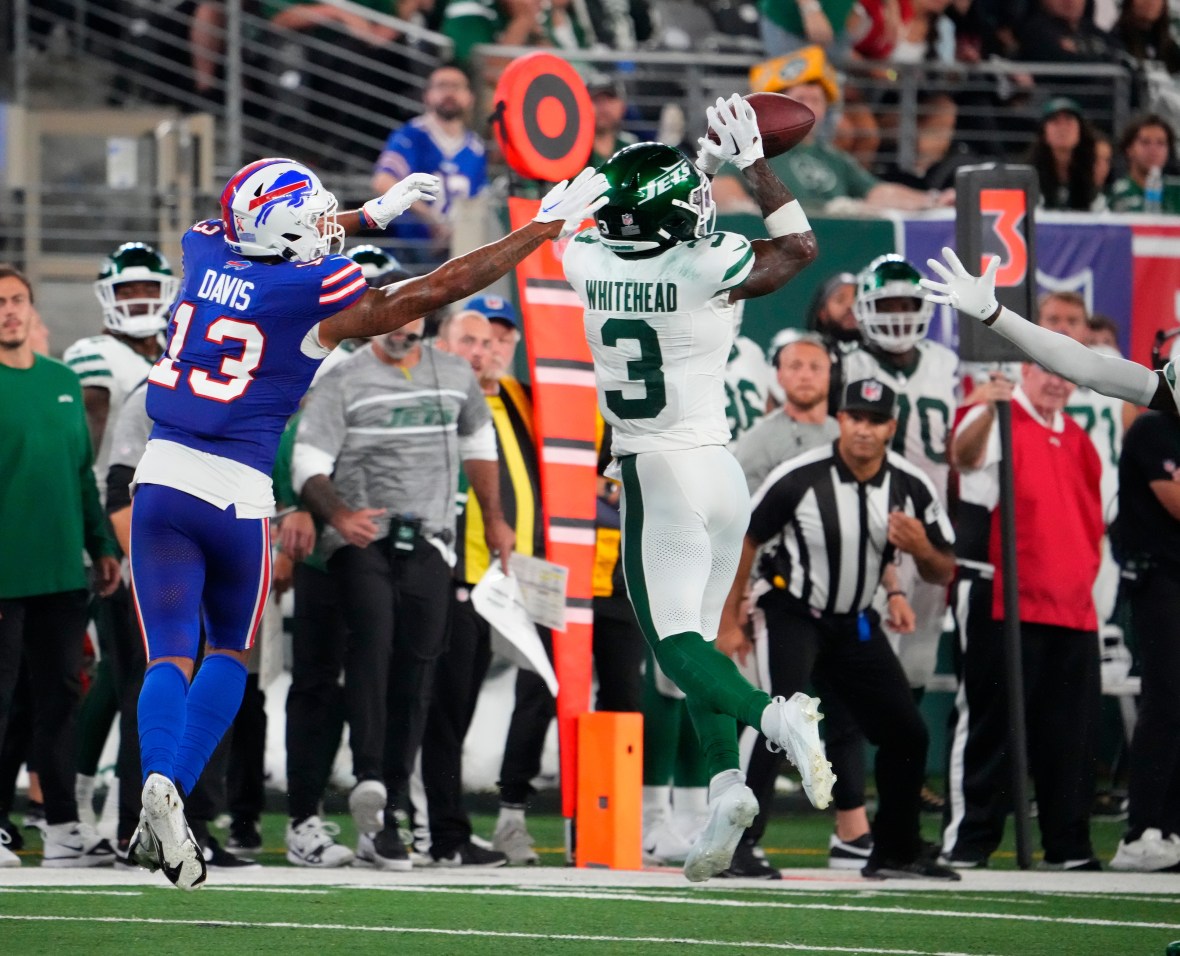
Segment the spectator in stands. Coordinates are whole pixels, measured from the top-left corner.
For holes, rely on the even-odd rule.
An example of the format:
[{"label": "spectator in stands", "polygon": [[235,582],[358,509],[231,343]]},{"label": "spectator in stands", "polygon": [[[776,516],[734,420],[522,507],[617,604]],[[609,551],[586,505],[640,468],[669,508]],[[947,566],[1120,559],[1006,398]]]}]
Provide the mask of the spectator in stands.
[{"label": "spectator in stands", "polygon": [[1034,62],[1064,62],[1068,63],[1109,62],[1113,60],[1114,48],[1109,35],[1098,29],[1087,9],[1086,0],[1035,0],[1030,7],[1030,14],[1018,31],[1019,39],[1018,59]]},{"label": "spectator in stands", "polygon": [[1171,31],[1171,16],[1166,0],[1123,0],[1121,10],[1112,30],[1112,37],[1139,66],[1149,62],[1160,63],[1171,75],[1180,72],[1180,47]]},{"label": "spectator in stands", "polygon": [[[316,41],[306,45],[304,69],[299,71],[299,81],[307,90],[307,110],[312,120],[305,130],[310,142],[324,144],[323,164],[333,163],[336,146],[346,154],[355,151],[355,136],[378,140],[388,131],[390,119],[405,115],[396,107],[394,94],[407,99],[407,85],[398,82],[385,63],[387,46],[399,37],[397,30],[344,7],[310,0],[261,0],[262,14],[277,28],[304,34]],[[364,5],[388,15],[399,15],[399,7],[391,0],[370,0]],[[340,107],[346,102],[351,107],[347,121],[341,122]]]},{"label": "spectator in stands", "polygon": [[1095,152],[1094,179],[1096,188],[1104,195],[1108,195],[1108,188],[1111,184],[1111,175],[1113,167],[1113,148],[1110,138],[1102,131],[1094,129],[1095,141]]},{"label": "spectator in stands", "polygon": [[760,24],[765,54],[771,58],[793,53],[804,47],[814,44],[836,57],[847,56],[850,45],[845,25],[856,6],[853,0],[764,0],[759,0]]},{"label": "spectator in stands", "polygon": [[460,202],[479,193],[486,184],[486,154],[483,142],[467,125],[475,100],[466,73],[457,65],[444,65],[432,70],[423,96],[424,114],[390,133],[373,169],[372,188],[386,190],[412,173],[433,173],[443,182],[443,193],[435,203],[419,202],[389,227],[386,234],[400,246],[396,253],[401,261],[428,264],[445,260],[454,226],[452,217]]},{"label": "spectator in stands", "polygon": [[1055,96],[1044,104],[1039,132],[1029,154],[1029,161],[1037,171],[1043,208],[1054,210],[1094,211],[1104,208],[1105,198],[1095,185],[1095,138],[1092,128],[1084,118],[1081,106],[1072,98]]},{"label": "spectator in stands", "polygon": [[944,93],[918,94],[917,134],[914,143],[913,164],[906,169],[896,160],[882,172],[881,177],[885,181],[901,184],[920,191],[941,193],[948,189],[953,189],[957,170],[962,166],[980,162],[979,158],[973,155],[965,144],[956,140],[955,135],[958,110],[955,101]]},{"label": "spectator in stands", "polygon": [[[596,43],[593,22],[585,3],[572,0],[547,0],[538,4],[531,0],[476,0],[470,3],[450,0],[444,13],[443,32],[454,38],[456,61],[469,64],[471,47],[480,43],[493,43],[507,46],[518,45],[574,51],[588,48]],[[489,59],[488,79],[493,79],[503,62],[498,59]],[[524,31],[526,27],[530,27],[521,40],[512,39],[519,32]],[[508,22],[500,29],[505,16]]]},{"label": "spectator in stands", "polygon": [[[804,206],[821,207],[836,199],[859,199],[867,207],[909,210],[924,210],[953,203],[953,190],[938,194],[919,191],[902,185],[880,181],[857,164],[849,154],[823,142],[819,134],[829,107],[840,95],[835,73],[821,49],[811,47],[796,54],[761,66],[774,68],[752,70],[752,85],[757,91],[783,92],[809,107],[816,116],[816,123],[806,139],[785,153],[768,160],[773,170]],[[752,201],[741,180],[732,170],[723,169],[713,182],[714,197],[720,212],[752,209]]]},{"label": "spectator in stands", "polygon": [[[1175,147],[1175,134],[1169,123],[1160,115],[1149,113],[1134,117],[1120,135],[1119,147],[1126,164],[1126,174],[1115,181],[1110,189],[1110,209],[1117,212],[1145,212],[1145,190],[1147,179],[1153,168],[1170,171],[1174,165]],[[1168,213],[1180,213],[1180,177],[1171,174],[1163,176],[1163,188],[1160,211]]]},{"label": "spectator in stands", "polygon": [[[0,470],[5,476],[4,494],[0,497],[0,742],[3,738],[23,657],[27,662],[32,681],[33,731],[31,761],[40,773],[47,826],[42,865],[53,867],[89,867],[114,863],[114,849],[79,817],[74,794],[76,727],[83,645],[89,598],[84,548],[93,561],[95,590],[104,597],[114,592],[121,578],[116,546],[105,521],[92,468],[93,456],[79,380],[64,364],[36,355],[28,338],[32,323],[33,289],[27,278],[12,266],[0,265]],[[0,864],[11,865],[12,854],[0,847]]]},{"label": "spectator in stands", "polygon": [[594,108],[595,122],[595,136],[588,165],[598,167],[617,151],[638,141],[636,136],[621,127],[627,111],[627,104],[623,83],[619,78],[597,73],[585,82]]}]

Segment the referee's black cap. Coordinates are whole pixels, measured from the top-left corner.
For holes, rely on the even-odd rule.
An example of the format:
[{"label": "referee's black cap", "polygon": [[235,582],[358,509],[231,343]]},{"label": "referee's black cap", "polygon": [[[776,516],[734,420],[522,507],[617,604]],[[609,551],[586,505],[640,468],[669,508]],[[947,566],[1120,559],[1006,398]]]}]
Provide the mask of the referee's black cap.
[{"label": "referee's black cap", "polygon": [[859,411],[879,416],[883,421],[893,419],[896,414],[896,394],[888,385],[876,379],[871,378],[850,382],[845,386],[840,407],[841,411]]}]

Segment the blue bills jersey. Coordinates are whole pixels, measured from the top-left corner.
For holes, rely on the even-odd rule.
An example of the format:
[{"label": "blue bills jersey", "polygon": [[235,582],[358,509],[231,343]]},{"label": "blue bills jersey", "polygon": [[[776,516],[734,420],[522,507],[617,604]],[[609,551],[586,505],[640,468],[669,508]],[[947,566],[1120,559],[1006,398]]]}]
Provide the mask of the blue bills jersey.
[{"label": "blue bills jersey", "polygon": [[224,225],[219,219],[196,223],[182,238],[184,278],[170,317],[168,348],[149,374],[147,409],[155,424],[150,436],[233,460],[270,475],[282,430],[299,405],[325,353],[313,331],[319,322],[353,305],[368,289],[359,265],[344,256],[332,255],[304,263],[288,262],[269,263],[237,257],[224,240]]},{"label": "blue bills jersey", "polygon": [[[456,202],[478,194],[485,187],[487,161],[483,142],[469,130],[459,139],[444,139],[429,117],[417,117],[390,134],[375,166],[375,172],[388,172],[400,180],[415,172],[432,173],[442,181],[442,193],[431,210],[447,217]],[[426,239],[430,229],[411,211],[391,222],[387,234],[407,239]]]}]

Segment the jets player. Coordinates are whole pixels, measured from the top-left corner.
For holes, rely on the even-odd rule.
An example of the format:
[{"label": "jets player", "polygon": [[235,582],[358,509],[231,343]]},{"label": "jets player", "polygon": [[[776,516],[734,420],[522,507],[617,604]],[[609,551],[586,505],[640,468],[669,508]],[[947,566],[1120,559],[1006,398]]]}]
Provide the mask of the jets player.
[{"label": "jets player", "polygon": [[107,464],[110,452],[110,436],[106,426],[131,391],[145,379],[162,350],[161,334],[165,329],[169,308],[179,286],[165,257],[151,246],[140,242],[129,242],[121,245],[102,263],[94,289],[102,309],[104,333],[75,341],[63,354],[63,359],[78,375],[82,385],[86,415],[95,452],[95,472],[101,494],[105,495]]},{"label": "jets player", "polygon": [[734,304],[734,342],[729,354],[725,369],[726,416],[730,431],[730,450],[734,447],[739,437],[753,427],[756,422],[766,414],[771,387],[775,375],[761,348],[749,338],[740,334],[742,313],[744,309],[744,302],[740,300]]},{"label": "jets player", "polygon": [[[935,308],[920,285],[920,274],[900,256],[891,254],[875,258],[858,277],[854,309],[864,345],[843,355],[842,370],[846,382],[875,377],[889,385],[898,396],[897,426],[892,449],[920,468],[930,479],[944,509],[947,504],[947,437],[958,401],[959,373],[956,353],[925,337]],[[922,581],[911,556],[902,554],[894,587],[904,592],[915,615],[915,629],[905,637],[886,629],[912,688],[923,689],[934,672],[946,608],[946,587]]]},{"label": "jets player", "polygon": [[[246,679],[246,664],[270,586],[269,516],[275,511],[270,478],[279,438],[323,358],[343,340],[387,333],[436,308],[485,288],[562,229],[567,219],[577,222],[598,207],[606,182],[590,170],[551,189],[533,221],[501,239],[418,278],[381,289],[369,289],[358,264],[338,254],[344,235],[365,228],[383,228],[415,202],[434,199],[441,186],[434,176],[413,173],[359,209],[337,214],[337,201],[308,167],[287,159],[263,159],[245,166],[230,179],[221,196],[221,218],[198,222],[182,237],[184,279],[171,313],[169,346],[148,377],[147,409],[155,425],[136,472],[131,531],[131,561],[136,611],[147,642],[149,663],[138,706],[144,815],[132,845],[136,859],[158,865],[175,885],[193,889],[205,879],[205,863],[183,816],[183,801],[239,707]],[[193,665],[202,621],[208,653],[194,678]]]},{"label": "jets player", "polygon": [[[724,369],[734,338],[734,303],[780,289],[816,256],[815,236],[800,206],[766,163],[753,109],[737,94],[708,109],[709,125],[721,145],[702,137],[696,166],[675,148],[647,141],[620,149],[600,169],[611,187],[593,228],[581,232],[566,246],[565,275],[585,306],[585,332],[593,356],[600,410],[613,429],[613,476],[622,478],[622,550],[627,589],[641,627],[661,668],[683,691],[710,770],[709,819],[685,861],[687,879],[702,881],[728,868],[741,833],[757,813],[758,803],[739,769],[736,720],[758,728],[799,767],[808,797],[821,808],[830,801],[832,777],[818,740],[818,701],[801,694],[773,701],[742,678],[733,662],[714,649],[721,608],[734,578],[749,514],[749,497],[741,467],[725,448],[730,436],[725,414]],[[736,234],[712,231],[715,213],[708,176],[726,160],[739,168],[761,205],[770,239],[751,242]]]}]

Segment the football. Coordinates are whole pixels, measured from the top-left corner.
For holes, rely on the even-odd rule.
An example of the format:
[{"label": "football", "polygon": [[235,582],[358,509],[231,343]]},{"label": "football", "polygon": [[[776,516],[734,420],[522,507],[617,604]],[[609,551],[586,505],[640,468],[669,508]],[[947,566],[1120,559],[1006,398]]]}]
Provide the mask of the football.
[{"label": "football", "polygon": [[[763,150],[766,157],[774,157],[788,150],[806,137],[814,125],[816,117],[807,106],[781,93],[760,92],[749,94],[744,97],[754,109],[763,141]],[[707,136],[715,142],[717,138],[710,129]]]}]

